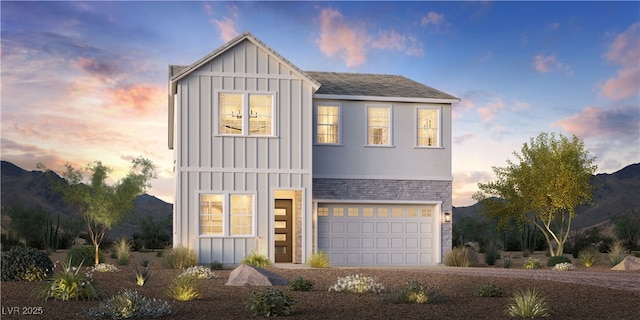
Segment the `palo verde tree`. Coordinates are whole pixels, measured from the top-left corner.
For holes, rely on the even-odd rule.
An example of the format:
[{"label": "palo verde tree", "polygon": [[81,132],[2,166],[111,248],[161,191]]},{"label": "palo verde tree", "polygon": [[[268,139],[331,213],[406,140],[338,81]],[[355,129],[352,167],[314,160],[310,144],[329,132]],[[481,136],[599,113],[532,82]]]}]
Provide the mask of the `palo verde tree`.
[{"label": "palo verde tree", "polygon": [[126,176],[112,185],[107,184],[108,176],[112,170],[98,161],[91,163],[85,169],[91,174],[88,182],[84,184],[85,171],[73,168],[70,164],[66,164],[66,170],[63,175],[67,185],[56,188],[63,194],[64,202],[77,208],[87,227],[89,236],[95,248],[95,264],[99,264],[99,246],[107,231],[121,221],[132,210],[135,197],[143,192],[149,185],[149,181],[156,177],[155,167],[150,160],[140,157],[132,159],[132,167]]},{"label": "palo verde tree", "polygon": [[563,255],[563,248],[570,232],[572,219],[576,216],[575,210],[580,204],[593,204],[593,187],[590,183],[590,178],[598,166],[592,165],[595,160],[584,147],[583,141],[574,135],[571,139],[563,135],[541,133],[535,138],[531,138],[529,143],[524,144],[520,153],[513,152],[519,163],[507,160],[507,167],[492,167],[498,180],[478,184],[480,191],[474,195],[474,199],[481,203],[483,212],[490,217],[498,218],[501,223],[507,223],[511,220],[533,223],[542,233],[549,247],[551,256]]}]

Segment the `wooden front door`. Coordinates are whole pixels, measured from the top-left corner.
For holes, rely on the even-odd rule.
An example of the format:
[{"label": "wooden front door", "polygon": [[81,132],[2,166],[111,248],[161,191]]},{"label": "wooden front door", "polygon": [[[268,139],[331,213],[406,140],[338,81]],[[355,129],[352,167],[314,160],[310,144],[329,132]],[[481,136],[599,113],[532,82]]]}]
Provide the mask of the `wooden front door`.
[{"label": "wooden front door", "polygon": [[288,199],[275,199],[274,222],[274,237],[275,259],[275,263],[281,263],[292,262],[293,237],[292,214],[292,200]]}]

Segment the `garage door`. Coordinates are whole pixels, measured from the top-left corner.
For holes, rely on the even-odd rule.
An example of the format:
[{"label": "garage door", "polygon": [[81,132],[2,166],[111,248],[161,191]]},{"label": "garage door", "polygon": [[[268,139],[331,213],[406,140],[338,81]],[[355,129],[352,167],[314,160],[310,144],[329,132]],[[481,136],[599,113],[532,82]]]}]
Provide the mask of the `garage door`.
[{"label": "garage door", "polygon": [[435,209],[435,205],[374,205],[328,204],[320,203],[318,207],[318,249],[329,254],[332,264],[338,266],[409,265],[432,265],[439,261],[434,256],[438,251],[434,249],[440,245],[438,237]]}]

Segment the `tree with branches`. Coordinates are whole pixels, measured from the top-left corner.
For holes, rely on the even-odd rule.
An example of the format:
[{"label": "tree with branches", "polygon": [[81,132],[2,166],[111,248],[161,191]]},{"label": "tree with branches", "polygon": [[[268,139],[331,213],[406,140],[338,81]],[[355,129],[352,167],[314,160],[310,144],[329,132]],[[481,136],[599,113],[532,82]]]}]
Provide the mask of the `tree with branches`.
[{"label": "tree with branches", "polygon": [[488,216],[498,218],[500,222],[505,224],[512,219],[532,223],[542,232],[549,247],[551,256],[559,256],[563,254],[563,247],[570,233],[572,220],[576,214],[575,208],[584,204],[593,204],[593,192],[594,188],[590,182],[591,177],[598,167],[592,164],[595,160],[584,147],[584,142],[575,135],[571,138],[561,135],[542,133],[535,138],[531,138],[529,143],[524,144],[520,153],[514,152],[518,163],[507,160],[507,167],[492,167],[498,180],[478,184],[480,191],[474,195],[474,199],[481,203],[483,212]]},{"label": "tree with branches", "polygon": [[67,163],[65,172],[62,176],[67,184],[58,185],[56,189],[61,192],[66,203],[77,208],[87,227],[89,236],[95,248],[95,264],[99,264],[99,246],[107,231],[119,223],[125,215],[131,212],[135,198],[147,188],[151,179],[156,178],[156,170],[151,160],[139,157],[132,160],[132,167],[126,176],[112,185],[106,183],[112,169],[104,165],[99,161],[95,161],[87,166],[85,170],[89,172],[89,178],[86,184],[84,176],[88,173],[81,169],[76,169]]}]

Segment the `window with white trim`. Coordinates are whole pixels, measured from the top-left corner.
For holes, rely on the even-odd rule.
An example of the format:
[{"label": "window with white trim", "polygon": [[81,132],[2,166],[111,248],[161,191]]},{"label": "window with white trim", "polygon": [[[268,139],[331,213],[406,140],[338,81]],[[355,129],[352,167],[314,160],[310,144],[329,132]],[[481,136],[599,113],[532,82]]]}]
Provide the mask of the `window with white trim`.
[{"label": "window with white trim", "polygon": [[274,94],[242,93],[219,92],[218,97],[218,133],[222,135],[241,135],[274,136]]},{"label": "window with white trim", "polygon": [[341,117],[340,113],[341,109],[339,105],[319,105],[314,109],[316,110],[315,115],[315,142],[319,144],[337,144],[341,143],[340,136],[340,123]]},{"label": "window with white trim", "polygon": [[367,107],[367,145],[391,145],[391,107],[386,107],[377,106],[373,107]]},{"label": "window with white trim", "polygon": [[254,220],[255,215],[253,195],[241,194],[207,193],[201,193],[199,196],[199,234],[202,236],[254,236]]},{"label": "window with white trim", "polygon": [[440,113],[439,109],[431,108],[418,108],[416,117],[417,121],[416,142],[418,147],[435,147],[440,146]]}]

